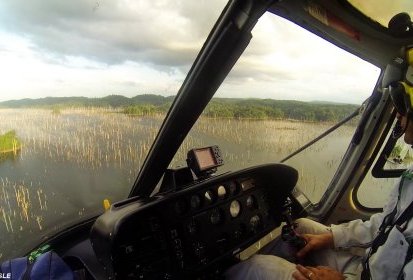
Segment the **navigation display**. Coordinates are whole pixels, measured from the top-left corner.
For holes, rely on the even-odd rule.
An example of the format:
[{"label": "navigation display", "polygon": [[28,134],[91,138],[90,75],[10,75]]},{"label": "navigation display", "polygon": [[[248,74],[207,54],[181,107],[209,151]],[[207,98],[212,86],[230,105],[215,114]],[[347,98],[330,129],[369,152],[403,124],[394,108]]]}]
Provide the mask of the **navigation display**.
[{"label": "navigation display", "polygon": [[199,167],[201,171],[209,168],[214,166],[215,168],[216,163],[215,159],[212,153],[211,148],[207,147],[209,148],[198,149],[200,150],[195,150],[195,155],[198,161]]},{"label": "navigation display", "polygon": [[216,167],[220,166],[224,164],[221,154],[221,152],[218,146],[209,146],[211,147],[198,148],[188,151],[187,158],[188,167],[198,176],[202,176],[203,177],[216,171]]}]

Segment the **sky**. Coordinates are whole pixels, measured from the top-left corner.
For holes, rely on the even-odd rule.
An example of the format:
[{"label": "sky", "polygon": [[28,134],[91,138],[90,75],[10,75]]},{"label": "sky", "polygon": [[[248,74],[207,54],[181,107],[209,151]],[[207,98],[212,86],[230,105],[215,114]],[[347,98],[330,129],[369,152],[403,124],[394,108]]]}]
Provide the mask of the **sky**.
[{"label": "sky", "polygon": [[[208,34],[225,5],[225,0],[116,0],[15,0],[0,2],[0,101],[27,98],[38,98],[50,96],[76,96],[99,97],[115,94],[131,97],[141,94],[175,95],[179,89]],[[377,68],[351,55],[295,25],[271,14],[265,14],[253,30],[253,40],[215,96],[221,97],[266,98],[311,101],[328,101],[359,104],[371,94],[379,73]]]}]

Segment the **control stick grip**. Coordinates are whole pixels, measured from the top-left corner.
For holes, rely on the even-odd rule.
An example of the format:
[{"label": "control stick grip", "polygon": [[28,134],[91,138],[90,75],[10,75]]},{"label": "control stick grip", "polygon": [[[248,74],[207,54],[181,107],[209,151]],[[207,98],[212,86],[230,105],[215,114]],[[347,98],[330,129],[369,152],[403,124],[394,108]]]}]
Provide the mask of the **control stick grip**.
[{"label": "control stick grip", "polygon": [[297,224],[293,222],[292,215],[292,207],[291,209],[292,202],[290,198],[287,198],[285,203],[284,206],[285,211],[284,209],[283,215],[286,223],[287,224],[282,227],[282,232],[281,234],[282,240],[288,243],[292,246],[298,249],[300,249],[304,247],[307,243],[305,239],[301,237],[296,233],[295,229],[297,226]]},{"label": "control stick grip", "polygon": [[305,239],[299,236],[298,235],[295,231],[294,228],[295,228],[294,223],[292,226],[286,225],[283,226],[282,230],[282,234],[281,236],[283,241],[287,242],[287,243],[296,248],[299,249],[304,248],[307,243]]}]

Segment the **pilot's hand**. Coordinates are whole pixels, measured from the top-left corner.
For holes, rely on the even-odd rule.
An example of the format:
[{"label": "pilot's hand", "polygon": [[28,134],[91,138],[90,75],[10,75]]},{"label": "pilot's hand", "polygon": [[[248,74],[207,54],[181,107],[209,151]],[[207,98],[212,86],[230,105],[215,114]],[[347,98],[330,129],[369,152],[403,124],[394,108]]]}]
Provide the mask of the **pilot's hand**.
[{"label": "pilot's hand", "polygon": [[330,248],[334,248],[334,241],[333,236],[331,232],[327,233],[314,235],[315,234],[305,234],[299,235],[306,240],[306,245],[296,253],[298,258],[302,258],[306,256],[306,254],[310,252],[310,251],[324,249]]},{"label": "pilot's hand", "polygon": [[297,270],[292,275],[295,280],[341,280],[345,279],[343,275],[339,272],[329,267],[324,266],[312,267],[308,266],[306,267],[299,265],[296,266]]}]

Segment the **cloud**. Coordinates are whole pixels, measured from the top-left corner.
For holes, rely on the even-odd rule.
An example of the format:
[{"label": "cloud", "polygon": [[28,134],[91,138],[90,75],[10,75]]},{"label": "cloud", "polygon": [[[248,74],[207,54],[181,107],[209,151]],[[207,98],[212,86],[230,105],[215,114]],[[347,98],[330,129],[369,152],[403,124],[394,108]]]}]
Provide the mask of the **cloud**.
[{"label": "cloud", "polygon": [[[108,64],[120,64],[126,61],[142,62],[163,67],[180,67],[184,65],[191,64],[224,4],[224,1],[189,1],[167,1],[159,0],[147,1],[139,0],[135,1],[127,0],[114,1],[110,0],[33,0],[29,1],[21,0],[3,1],[0,5],[0,24],[3,29],[26,37],[32,42],[36,50],[40,52],[48,51],[50,57],[60,58],[66,56],[78,56]],[[196,21],[192,20],[196,15]]]},{"label": "cloud", "polygon": [[[168,95],[176,94],[184,78],[225,4],[225,0],[181,0],[177,1],[155,0],[151,1],[135,0],[64,0],[0,1],[0,57],[3,62],[0,66],[0,72],[7,81],[0,84],[0,90],[15,98],[24,98],[29,94],[33,98],[52,95],[66,96],[79,95],[96,97],[111,94],[120,94],[131,96],[142,93],[152,93]],[[252,97],[307,100],[356,100],[360,102],[370,93],[379,73],[353,56],[295,25],[268,13],[259,20],[253,31],[253,39],[217,94],[228,97]],[[2,99],[9,98],[3,95]]]}]

